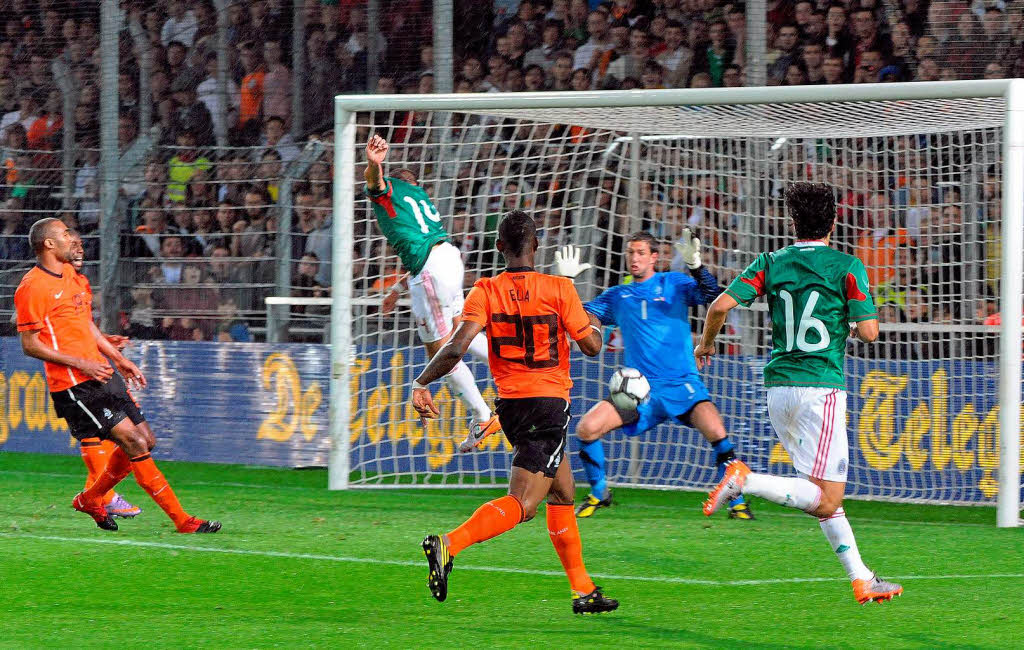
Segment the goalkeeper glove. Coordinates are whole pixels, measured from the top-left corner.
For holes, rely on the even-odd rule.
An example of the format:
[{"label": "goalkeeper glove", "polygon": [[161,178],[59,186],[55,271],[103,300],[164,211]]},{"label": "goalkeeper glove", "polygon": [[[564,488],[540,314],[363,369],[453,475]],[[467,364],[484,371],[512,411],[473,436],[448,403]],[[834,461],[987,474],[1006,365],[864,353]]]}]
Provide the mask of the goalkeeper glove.
[{"label": "goalkeeper glove", "polygon": [[699,239],[693,235],[690,229],[686,228],[683,232],[681,241],[674,244],[674,248],[689,269],[697,269],[702,265],[700,252],[701,244]]},{"label": "goalkeeper glove", "polygon": [[581,250],[574,246],[568,245],[555,252],[555,274],[561,276],[573,279],[591,267],[589,263],[580,263]]}]

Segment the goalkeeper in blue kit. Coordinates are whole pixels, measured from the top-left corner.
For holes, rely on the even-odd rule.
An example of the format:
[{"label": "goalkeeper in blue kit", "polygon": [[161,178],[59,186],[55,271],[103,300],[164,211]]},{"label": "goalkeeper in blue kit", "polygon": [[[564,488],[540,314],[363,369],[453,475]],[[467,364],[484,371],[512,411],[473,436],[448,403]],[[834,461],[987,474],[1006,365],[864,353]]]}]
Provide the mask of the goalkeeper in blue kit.
[{"label": "goalkeeper in blue kit", "polygon": [[[606,325],[618,325],[624,341],[626,365],[637,369],[646,377],[651,387],[650,398],[628,411],[620,409],[608,398],[594,405],[579,422],[576,432],[581,444],[579,454],[592,492],[577,509],[577,517],[591,517],[598,509],[611,505],[612,499],[607,483],[605,455],[601,437],[618,428],[629,437],[639,435],[670,419],[695,428],[712,444],[715,453],[718,480],[724,475],[726,464],[735,459],[734,445],[728,437],[720,415],[699,376],[694,357],[688,316],[690,307],[711,303],[722,291],[713,275],[701,264],[699,240],[686,230],[677,249],[690,270],[690,275],[676,272],[654,272],[659,256],[657,240],[647,232],[636,232],[627,242],[626,258],[633,281],[629,284],[610,287],[583,307]],[[556,274],[574,278],[591,265],[579,263],[579,252],[569,245],[556,255]],[[741,494],[730,502],[729,518],[753,519],[752,512]]]}]

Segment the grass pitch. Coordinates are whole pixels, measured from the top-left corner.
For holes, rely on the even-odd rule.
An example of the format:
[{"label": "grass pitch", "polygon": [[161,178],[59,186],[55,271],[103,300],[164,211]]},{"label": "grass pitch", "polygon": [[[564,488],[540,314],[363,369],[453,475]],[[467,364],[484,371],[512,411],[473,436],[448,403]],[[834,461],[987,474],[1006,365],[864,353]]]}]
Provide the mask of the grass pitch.
[{"label": "grass pitch", "polygon": [[913,506],[850,501],[846,507],[864,558],[880,575],[904,583],[905,595],[889,604],[859,606],[815,519],[756,500],[754,523],[701,516],[699,494],[616,489],[616,506],[580,523],[587,566],[607,594],[623,602],[618,612],[585,618],[572,616],[568,585],[547,536],[543,515],[498,538],[464,551],[456,560],[447,603],[436,603],[429,595],[419,542],[426,533],[451,529],[499,490],[411,490],[327,492],[325,472],[164,462],[160,466],[190,513],[224,522],[222,533],[200,536],[176,535],[167,518],[129,478],[121,492],[146,511],[114,533],[102,531],[68,504],[85,477],[80,458],[0,453],[0,605],[4,626],[0,646],[11,647],[324,647],[520,647],[538,642],[550,647],[1013,647],[1024,643],[1024,530],[996,529],[993,509]]}]

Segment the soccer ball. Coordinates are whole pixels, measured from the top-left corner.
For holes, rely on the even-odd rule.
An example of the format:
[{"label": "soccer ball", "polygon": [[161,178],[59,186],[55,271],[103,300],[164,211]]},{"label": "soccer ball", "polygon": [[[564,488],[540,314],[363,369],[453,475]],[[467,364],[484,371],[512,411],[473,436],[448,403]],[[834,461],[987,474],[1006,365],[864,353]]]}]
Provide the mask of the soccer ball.
[{"label": "soccer ball", "polygon": [[610,397],[613,403],[621,410],[635,410],[640,403],[647,399],[650,392],[650,386],[646,377],[635,368],[620,368],[612,376],[609,382]]}]

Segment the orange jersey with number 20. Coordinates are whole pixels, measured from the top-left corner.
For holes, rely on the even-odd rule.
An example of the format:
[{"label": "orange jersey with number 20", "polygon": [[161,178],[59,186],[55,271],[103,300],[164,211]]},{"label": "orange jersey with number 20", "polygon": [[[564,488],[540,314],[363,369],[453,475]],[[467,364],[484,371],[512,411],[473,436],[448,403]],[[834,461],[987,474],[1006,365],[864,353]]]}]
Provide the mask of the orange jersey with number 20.
[{"label": "orange jersey with number 20", "polygon": [[578,340],[587,337],[591,331],[589,318],[570,279],[536,272],[528,268],[508,269],[494,278],[484,278],[477,281],[466,299],[462,319],[484,326],[489,343],[489,366],[498,389],[499,398],[548,397],[568,399],[572,383],[569,373],[569,339]]}]

